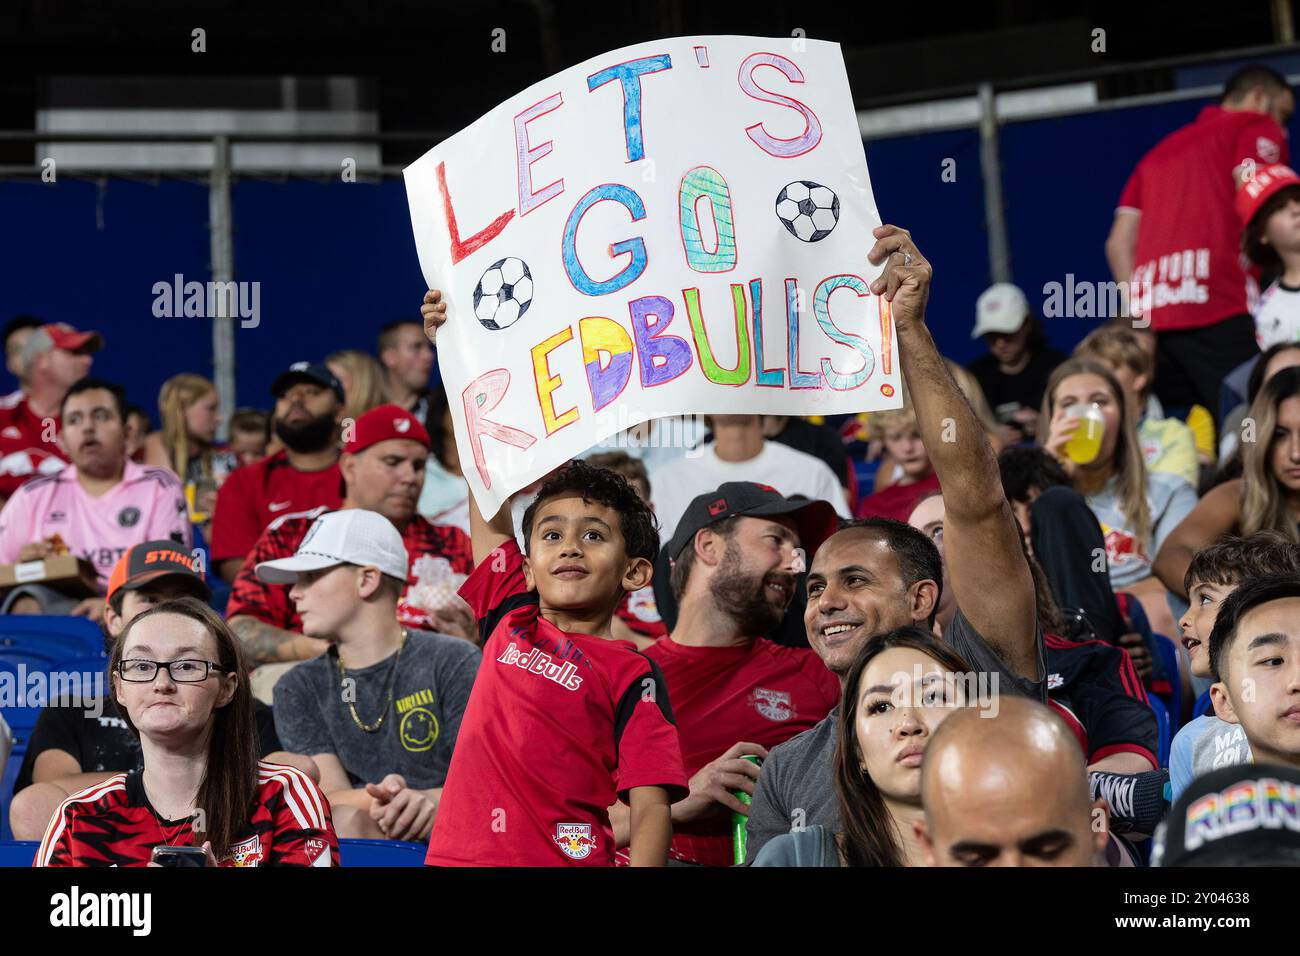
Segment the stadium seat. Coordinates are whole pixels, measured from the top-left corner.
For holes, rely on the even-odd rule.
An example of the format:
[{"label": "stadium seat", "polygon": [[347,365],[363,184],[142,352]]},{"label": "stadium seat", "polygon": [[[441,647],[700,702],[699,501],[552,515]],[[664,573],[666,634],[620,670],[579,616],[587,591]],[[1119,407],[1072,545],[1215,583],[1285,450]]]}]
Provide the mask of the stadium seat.
[{"label": "stadium seat", "polygon": [[20,659],[26,654],[34,661],[44,659],[50,664],[77,657],[104,653],[104,636],[99,625],[87,618],[65,616],[0,615],[0,659]]},{"label": "stadium seat", "polygon": [[1171,733],[1176,733],[1181,723],[1182,715],[1182,684],[1178,661],[1180,656],[1177,647],[1171,639],[1159,633],[1153,633],[1155,649],[1159,656],[1165,673],[1168,677],[1171,690],[1165,701]]},{"label": "stadium seat", "polygon": [[0,840],[0,867],[32,867],[39,845],[39,841],[26,841]]},{"label": "stadium seat", "polygon": [[1215,714],[1209,692],[1207,689],[1198,697],[1194,706],[1192,715],[1193,719],[1206,715],[1215,716]]},{"label": "stadium seat", "polygon": [[1159,745],[1157,754],[1160,768],[1168,768],[1173,735],[1169,712],[1161,698],[1148,692],[1147,697],[1149,705],[1156,716],[1158,731]]},{"label": "stadium seat", "polygon": [[422,867],[424,863],[427,846],[423,844],[397,841],[366,839],[340,839],[340,859],[342,867]]},{"label": "stadium seat", "polygon": [[191,524],[193,547],[204,555],[204,562],[203,577],[213,593],[208,605],[224,617],[226,608],[232,589],[208,563],[210,559],[210,550],[200,525]]}]

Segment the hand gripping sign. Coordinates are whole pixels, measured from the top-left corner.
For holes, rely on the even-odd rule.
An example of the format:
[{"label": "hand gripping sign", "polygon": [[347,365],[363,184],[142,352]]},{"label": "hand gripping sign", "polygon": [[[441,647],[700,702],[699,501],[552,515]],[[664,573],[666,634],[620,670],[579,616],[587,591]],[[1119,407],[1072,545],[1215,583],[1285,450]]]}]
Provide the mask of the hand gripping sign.
[{"label": "hand gripping sign", "polygon": [[404,170],[415,238],[424,279],[446,297],[449,319],[439,334],[439,358],[466,477],[483,514],[493,514],[509,495],[619,430],[656,417],[692,413],[835,414],[899,406],[898,360],[887,304],[868,290],[879,270],[865,261],[879,221],[840,48],[826,41],[695,36],[634,45],[577,65],[514,96]]}]

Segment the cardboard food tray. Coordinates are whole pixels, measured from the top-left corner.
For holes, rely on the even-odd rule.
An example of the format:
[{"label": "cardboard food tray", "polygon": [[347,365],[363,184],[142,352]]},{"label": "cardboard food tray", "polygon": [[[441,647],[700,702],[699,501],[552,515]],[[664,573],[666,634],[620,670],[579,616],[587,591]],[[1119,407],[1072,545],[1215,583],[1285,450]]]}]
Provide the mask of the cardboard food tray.
[{"label": "cardboard food tray", "polygon": [[21,584],[39,583],[72,597],[88,597],[98,593],[97,578],[94,567],[87,560],[66,554],[39,560],[0,565],[0,589],[6,590]]}]

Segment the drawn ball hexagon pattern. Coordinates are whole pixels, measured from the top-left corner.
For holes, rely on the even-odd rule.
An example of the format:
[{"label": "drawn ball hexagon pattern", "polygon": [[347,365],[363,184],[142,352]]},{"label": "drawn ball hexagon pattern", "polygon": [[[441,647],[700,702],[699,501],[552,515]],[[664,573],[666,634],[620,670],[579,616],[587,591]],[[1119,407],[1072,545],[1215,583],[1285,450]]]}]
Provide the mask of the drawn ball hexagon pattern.
[{"label": "drawn ball hexagon pattern", "polygon": [[503,330],[514,324],[530,307],[534,291],[532,276],[528,266],[522,259],[507,257],[496,262],[483,273],[474,291],[473,300],[474,313],[484,328],[495,331]]},{"label": "drawn ball hexagon pattern", "polygon": [[791,235],[803,242],[817,242],[829,235],[838,223],[840,208],[838,196],[829,187],[810,181],[795,181],[786,185],[777,196],[775,206],[776,215]]}]

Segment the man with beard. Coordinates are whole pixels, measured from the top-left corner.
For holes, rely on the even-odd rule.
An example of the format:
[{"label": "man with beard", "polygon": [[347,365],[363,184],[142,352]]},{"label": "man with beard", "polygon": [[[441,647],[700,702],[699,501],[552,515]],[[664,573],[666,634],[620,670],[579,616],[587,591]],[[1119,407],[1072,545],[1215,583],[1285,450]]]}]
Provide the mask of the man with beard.
[{"label": "man with beard", "polygon": [[[1001,692],[1045,699],[1042,636],[1036,622],[1034,582],[1022,548],[1020,531],[1002,489],[996,458],[977,417],[947,370],[923,321],[932,269],[906,231],[886,224],[873,230],[877,240],[867,259],[886,266],[871,288],[891,303],[902,372],[914,404],[920,432],[945,495],[944,550],[956,612],[941,638]],[[855,522],[831,536],[817,550],[809,568],[805,620],[810,646],[841,680],[869,637],[909,624],[933,625],[944,577],[940,556],[932,541],[916,529],[890,519],[878,518]],[[792,829],[821,824],[835,831],[840,826],[832,775],[837,717],[835,712],[811,730],[774,749],[763,767],[749,812],[747,852],[750,861],[768,839]]]},{"label": "man with beard", "polygon": [[[817,724],[840,700],[839,682],[809,649],[784,647],[760,636],[777,628],[791,600],[797,573],[803,570],[805,548],[815,548],[838,524],[835,509],[826,501],[790,501],[766,484],[729,481],[689,502],[666,549],[672,563],[671,584],[680,608],[673,630],[643,652],[661,668],[668,689],[690,787],[689,797],[671,806],[673,834],[669,860],[684,864],[727,866],[734,862],[730,815],[745,810],[732,791],[752,792],[759,768],[745,756],[764,758],[770,748]],[[626,844],[628,809],[616,807],[610,810],[618,844]]]},{"label": "man with beard", "polygon": [[[99,595],[105,594],[112,568],[129,548],[145,540],[169,539],[189,552],[192,534],[182,485],[169,469],[142,466],[128,460],[125,453],[125,396],[121,386],[86,377],[69,388],[60,408],[63,426],[58,441],[72,463],[54,474],[34,478],[19,488],[0,513],[0,563],[40,560],[65,551],[94,565]],[[17,587],[6,597],[3,613],[74,614],[102,620],[105,602],[102,596],[78,601],[39,583]]]},{"label": "man with beard", "polygon": [[[382,405],[357,418],[338,465],[345,488],[341,509],[357,508],[381,514],[400,531],[408,556],[408,575],[396,608],[399,622],[408,628],[454,635],[477,644],[477,622],[454,590],[474,568],[470,538],[457,527],[431,524],[416,512],[430,442],[426,430],[410,413],[394,405]],[[276,681],[294,662],[315,658],[329,647],[327,641],[304,636],[301,621],[285,583],[273,583],[256,573],[257,565],[294,556],[318,517],[335,509],[322,505],[303,514],[290,514],[274,519],[259,536],[235,582],[227,608],[228,624],[240,639],[254,671],[251,685],[258,698],[269,702]]]},{"label": "man with beard", "polygon": [[211,562],[227,582],[233,582],[264,528],[272,521],[289,515],[300,515],[317,508],[336,509],[341,503],[338,429],[345,402],[342,385],[324,365],[298,362],[275,379],[270,390],[277,400],[273,415],[273,429],[285,447],[282,451],[233,472],[220,488],[214,514],[211,546]]}]

